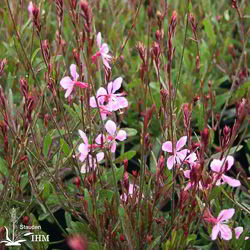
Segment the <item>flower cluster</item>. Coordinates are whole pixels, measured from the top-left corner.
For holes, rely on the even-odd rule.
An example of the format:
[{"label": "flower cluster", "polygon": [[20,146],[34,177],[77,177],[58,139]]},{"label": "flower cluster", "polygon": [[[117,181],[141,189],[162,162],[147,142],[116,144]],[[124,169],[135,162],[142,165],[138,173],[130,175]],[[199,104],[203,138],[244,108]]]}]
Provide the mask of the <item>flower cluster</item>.
[{"label": "flower cluster", "polygon": [[[222,210],[217,217],[218,218],[213,217],[210,211],[206,208],[204,212],[204,216],[203,217],[205,221],[210,223],[213,224],[212,232],[211,234],[211,238],[212,240],[216,240],[218,236],[222,239],[226,240],[227,241],[232,239],[233,234],[231,229],[228,225],[228,221],[232,218],[235,213],[235,209],[231,208]],[[236,227],[235,229],[234,227],[235,239],[239,239],[243,231],[243,227]],[[246,240],[249,238],[247,237],[244,239]]]},{"label": "flower cluster", "polygon": [[[98,109],[102,120],[107,120],[101,133],[91,137],[91,142],[83,130],[78,131],[83,142],[78,146],[79,156],[79,161],[82,162],[81,173],[84,174],[96,170],[97,166],[105,157],[106,149],[112,153],[116,153],[117,141],[123,141],[127,138],[127,134],[125,130],[119,129],[116,123],[108,118],[114,112],[128,107],[128,102],[123,91],[118,91],[122,88],[123,77],[119,77],[109,82],[106,87],[100,87],[95,94],[85,101],[92,108]],[[197,187],[202,192],[209,190],[216,186],[227,184],[233,187],[238,187],[241,185],[240,181],[230,177],[225,173],[230,170],[234,164],[234,159],[231,155],[221,159],[213,159],[210,164],[204,164],[205,160],[202,161],[200,152],[202,146],[198,147],[194,150],[191,146],[184,148],[188,140],[188,136],[182,136],[177,142],[167,141],[162,144],[162,151],[167,152],[168,156],[167,161],[167,168],[170,170],[174,168],[178,168],[180,173],[187,179],[187,185],[183,191],[188,194]],[[233,234],[228,222],[233,216],[236,211],[232,208],[222,210],[216,219],[207,208],[204,213],[203,220],[213,225],[211,236],[213,241],[219,236],[221,239],[228,240],[232,239]],[[111,64],[112,57],[109,53],[109,48],[107,44],[102,42],[101,32],[99,32],[96,37],[97,52],[91,58],[93,62],[99,67],[99,63],[98,58],[101,58],[105,72],[111,72]],[[88,88],[89,84],[85,82],[78,81],[79,75],[76,70],[76,65],[71,63],[70,70],[71,76],[66,76],[61,79],[60,86],[66,91],[64,96],[67,98],[71,95],[75,87]],[[126,191],[120,197],[122,203],[126,204],[130,198],[135,198],[135,203],[139,202],[136,194],[139,188],[135,183],[132,184],[128,182],[128,178],[125,174],[124,186]],[[243,227],[236,227],[234,230],[236,239],[238,239],[243,231]],[[208,133],[206,129],[200,139],[204,141],[208,144]],[[184,124],[186,128],[190,125],[189,114],[186,114]],[[176,14],[172,18],[173,34],[175,28]],[[203,171],[207,171],[207,181],[203,179]],[[163,159],[158,165],[165,165]],[[168,55],[171,61],[172,55]],[[140,50],[143,56],[143,50]],[[145,197],[142,193],[141,197]],[[32,9],[30,4],[29,9]]]},{"label": "flower cluster", "polygon": [[128,107],[128,102],[123,93],[116,94],[115,92],[121,88],[122,78],[120,77],[113,81],[109,83],[108,82],[108,86],[107,91],[105,88],[101,87],[97,90],[96,98],[95,96],[90,97],[90,107],[95,108],[99,107],[102,120],[106,119],[107,115],[113,112],[114,111]]},{"label": "flower cluster", "polygon": [[[184,175],[186,178],[191,179],[191,175],[192,171],[198,170],[200,165],[197,159],[196,153],[190,152],[186,149],[182,149],[185,145],[187,141],[187,136],[183,136],[178,140],[176,144],[176,148],[174,149],[171,141],[164,142],[162,146],[162,150],[171,154],[168,158],[167,162],[167,166],[170,170],[176,165],[188,164],[191,170],[185,170]],[[232,178],[224,174],[226,171],[230,170],[234,163],[234,159],[231,155],[221,160],[215,159],[211,162],[210,167],[212,171],[212,177],[211,175],[212,180],[211,185],[215,184],[218,186],[226,183],[233,187],[237,187],[241,185],[240,181]],[[185,189],[189,189],[192,185],[191,180],[189,180],[188,185]],[[199,186],[202,190],[202,184],[199,180]]]},{"label": "flower cluster", "polygon": [[[105,127],[107,134],[102,133],[97,136],[95,140],[96,144],[89,144],[87,135],[81,130],[78,131],[80,136],[84,142],[78,146],[79,156],[79,160],[84,163],[81,168],[81,173],[85,173],[96,169],[97,163],[101,162],[104,158],[104,153],[99,149],[107,148],[114,154],[116,150],[116,140],[121,141],[125,140],[127,137],[127,133],[123,130],[118,130],[116,124],[112,120],[108,120],[105,125]],[[124,96],[124,93],[116,93],[121,87],[122,82],[123,78],[119,77],[113,81],[108,83],[107,90],[102,87],[97,90],[96,97],[92,96],[89,100],[89,103],[92,108],[99,108],[102,120],[106,119],[107,115],[111,113],[120,109],[128,107],[128,102]],[[78,81],[79,75],[76,70],[76,65],[71,63],[70,70],[71,77],[67,76],[63,77],[60,82],[61,87],[66,90],[65,94],[65,98],[69,97],[76,86],[82,88],[87,88],[89,87],[88,83],[84,82]],[[101,56],[103,63],[104,67],[111,69],[109,63],[112,57],[107,53],[109,52],[108,45],[105,43],[101,44],[101,34],[100,31],[97,35],[96,43],[99,49],[96,53],[92,58],[93,63],[96,63],[97,58]],[[29,9],[31,8],[29,5]]]},{"label": "flower cluster", "polygon": [[[241,185],[240,181],[232,178],[224,173],[231,169],[234,163],[234,158],[230,155],[220,160],[216,159],[213,159],[210,165],[211,170],[210,177],[210,181],[208,185],[202,180],[201,173],[200,163],[195,152],[191,152],[187,149],[183,149],[187,141],[187,137],[183,136],[177,141],[175,149],[171,141],[166,141],[162,146],[162,150],[172,155],[168,157],[167,166],[170,170],[174,167],[182,167],[184,164],[189,166],[190,169],[183,171],[184,176],[188,179],[188,183],[184,191],[197,186],[200,190],[204,190],[213,187],[214,185],[219,186],[227,183],[229,185],[232,187],[238,187]],[[235,209],[225,209],[220,212],[217,218],[213,217],[208,209],[204,213],[204,220],[213,224],[212,232],[211,236],[212,240],[216,239],[219,234],[220,239],[228,240],[232,240],[232,231],[227,224],[228,220],[231,219],[235,212]],[[236,239],[238,239],[243,231],[243,227],[236,227],[234,231]]]},{"label": "flower cluster", "polygon": [[[108,134],[99,134],[96,138],[95,140],[96,144],[90,144],[88,143],[88,139],[86,135],[83,131],[79,130],[80,137],[81,137],[83,141],[84,142],[79,145],[78,150],[80,154],[79,156],[79,160],[84,163],[81,169],[81,173],[86,173],[87,171],[87,166],[88,166],[90,170],[95,170],[96,167],[99,162],[103,160],[104,156],[104,153],[102,152],[97,153],[96,151],[105,147],[105,148],[110,149],[112,153],[115,153],[116,149],[116,140],[122,141],[126,139],[127,135],[126,131],[122,130],[118,130],[116,125],[113,121],[109,120],[108,120],[105,125],[106,131],[107,129]],[[91,155],[96,152],[96,158]]]}]

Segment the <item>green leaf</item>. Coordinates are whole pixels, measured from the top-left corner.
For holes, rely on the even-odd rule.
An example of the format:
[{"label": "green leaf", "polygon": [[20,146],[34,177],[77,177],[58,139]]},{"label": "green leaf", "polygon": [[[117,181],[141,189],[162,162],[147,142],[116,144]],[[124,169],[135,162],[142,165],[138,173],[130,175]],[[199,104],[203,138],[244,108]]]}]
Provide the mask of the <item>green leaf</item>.
[{"label": "green leaf", "polygon": [[227,9],[224,13],[224,17],[226,21],[229,21],[230,19],[229,10]]},{"label": "green leaf", "polygon": [[135,239],[135,234],[133,232],[133,227],[132,227],[130,219],[128,215],[123,207],[119,207],[118,211],[122,226],[124,234],[125,234],[126,238],[131,249],[135,249],[135,244],[136,246]]},{"label": "green leaf", "polygon": [[[113,187],[116,185],[117,185],[114,181],[112,170],[113,169],[109,169],[109,170],[104,173],[106,174],[104,174],[100,177],[102,182],[104,182]],[[116,180],[117,181],[118,181],[122,178],[124,171],[124,166],[123,166],[119,168],[114,167],[115,174]]]},{"label": "green leaf", "polygon": [[152,172],[152,173],[156,174],[156,171],[157,161],[153,151],[151,151],[150,165],[150,169]]},{"label": "green leaf", "polygon": [[243,98],[248,91],[250,87],[250,82],[246,82],[238,88],[233,95],[231,101],[230,99],[230,103],[233,103],[242,98]]},{"label": "green leaf", "polygon": [[99,197],[100,197],[98,201],[101,200],[108,200],[108,202],[111,202],[113,197],[114,193],[112,190],[102,189],[99,191]]},{"label": "green leaf", "polygon": [[207,34],[209,40],[211,41],[212,45],[215,45],[216,43],[216,36],[213,29],[213,26],[209,18],[205,18],[203,22],[206,34]]},{"label": "green leaf", "polygon": [[67,111],[72,117],[72,118],[76,119],[77,117],[80,118],[77,112],[72,109],[69,105],[65,104],[63,105],[64,107]]},{"label": "green leaf", "polygon": [[7,162],[3,159],[0,157],[0,173],[1,173],[6,177],[8,177],[9,173],[8,172]]},{"label": "green leaf", "polygon": [[135,136],[137,134],[137,130],[133,128],[123,128],[123,131],[124,129],[127,133],[127,136],[130,137]]},{"label": "green leaf", "polygon": [[33,53],[31,59],[31,64],[33,64],[33,62],[37,54],[40,50],[40,47],[36,49]]},{"label": "green leaf", "polygon": [[195,241],[197,237],[197,235],[195,234],[189,234],[186,242],[187,246],[191,241]]},{"label": "green leaf", "polygon": [[44,139],[44,144],[43,151],[44,157],[47,157],[49,149],[50,146],[52,142],[52,138],[50,134],[47,134]]},{"label": "green leaf", "polygon": [[28,172],[25,172],[27,173],[22,174],[20,182],[20,186],[21,190],[24,190],[27,184],[29,183]]},{"label": "green leaf", "polygon": [[116,157],[115,163],[123,163],[124,160],[129,160],[133,158],[136,154],[136,151],[130,151],[126,152],[122,155],[117,158]]},{"label": "green leaf", "polygon": [[52,190],[53,190],[51,184],[52,183],[48,181],[45,181],[42,183],[43,187],[42,198],[46,201],[50,195]]},{"label": "green leaf", "polygon": [[63,151],[66,157],[67,156],[71,153],[70,152],[69,147],[67,143],[65,142],[63,138],[61,138],[60,141],[60,147]]},{"label": "green leaf", "polygon": [[218,110],[221,108],[221,107],[225,102],[228,96],[228,92],[226,92],[220,95],[216,95],[216,105],[215,109]]},{"label": "green leaf", "polygon": [[72,220],[71,213],[70,213],[66,211],[65,212],[65,219],[67,227],[70,227],[71,225]]},{"label": "green leaf", "polygon": [[127,85],[126,86],[125,88],[128,89],[134,88],[140,85],[141,80],[139,78],[135,78],[134,80]]},{"label": "green leaf", "polygon": [[215,82],[212,86],[213,88],[214,89],[224,82],[229,80],[229,78],[227,74],[226,76],[224,76],[217,80]]},{"label": "green leaf", "polygon": [[89,193],[87,189],[85,187],[84,192],[84,198],[88,203],[88,213],[92,215],[93,209],[92,201],[91,200],[91,196],[90,198]]},{"label": "green leaf", "polygon": [[22,34],[27,27],[28,27],[31,22],[32,24],[32,20],[28,19],[26,23],[23,25],[22,25],[20,33]]},{"label": "green leaf", "polygon": [[84,222],[77,222],[71,221],[71,228],[67,228],[66,230],[71,234],[87,234],[85,235],[91,238],[91,240],[96,240],[96,236],[95,233],[90,230],[88,224]]},{"label": "green leaf", "polygon": [[192,4],[190,0],[188,7],[188,10],[191,14],[192,10]]}]

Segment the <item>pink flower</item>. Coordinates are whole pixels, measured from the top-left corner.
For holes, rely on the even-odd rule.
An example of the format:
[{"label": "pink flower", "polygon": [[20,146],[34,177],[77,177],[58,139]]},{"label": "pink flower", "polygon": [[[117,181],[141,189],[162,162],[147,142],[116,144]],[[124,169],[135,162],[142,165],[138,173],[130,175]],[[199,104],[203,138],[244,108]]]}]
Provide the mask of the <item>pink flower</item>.
[{"label": "pink flower", "polygon": [[83,174],[87,172],[87,165],[89,168],[89,170],[95,170],[97,165],[97,161],[98,163],[103,160],[104,156],[104,154],[105,153],[101,152],[97,154],[96,153],[96,157],[94,159],[91,154],[90,156],[89,154],[88,159],[87,158],[81,168],[81,173],[83,173]]},{"label": "pink flower", "polygon": [[98,99],[97,100],[99,109],[100,109],[100,112],[102,120],[105,120],[107,116],[108,115],[112,113],[107,106],[104,105],[105,97],[106,93],[107,93],[105,89],[102,87],[100,88],[99,88],[96,94],[96,98],[93,96],[90,99],[89,103],[92,108],[97,108],[97,107],[96,99]]},{"label": "pink flower", "polygon": [[176,149],[174,153],[173,151],[172,142],[170,141],[165,142],[162,146],[162,150],[168,152],[168,153],[172,153],[173,155],[169,157],[167,161],[167,165],[168,169],[172,169],[175,163],[180,164],[185,158],[187,154],[188,150],[186,149],[181,150],[186,143],[187,141],[187,136],[184,136],[180,138],[176,144]]},{"label": "pink flower", "polygon": [[80,153],[80,155],[79,159],[82,163],[85,160],[89,152],[89,148],[88,139],[86,135],[83,131],[79,130],[78,131],[79,133],[81,138],[83,139],[84,143],[81,143],[78,148],[78,149]]},{"label": "pink flower", "polygon": [[220,212],[217,218],[214,226],[213,226],[211,238],[214,240],[216,239],[219,233],[220,233],[220,238],[225,240],[229,240],[232,239],[232,232],[228,225],[226,225],[227,221],[232,218],[233,214],[234,216],[235,210],[233,209],[225,209]]},{"label": "pink flower", "polygon": [[216,180],[216,185],[218,186],[225,183],[233,187],[237,187],[241,185],[240,181],[239,181],[228,176],[224,174],[226,171],[230,170],[234,163],[234,158],[231,156],[227,156],[226,161],[224,157],[222,160],[215,159],[212,161],[210,166],[213,172],[214,172],[213,179],[215,182]]},{"label": "pink flower", "polygon": [[80,153],[79,159],[82,163],[84,161],[89,153],[91,148],[94,149],[95,149],[100,146],[93,144],[88,144],[88,139],[86,135],[83,131],[79,130],[78,131],[79,133],[81,138],[83,139],[83,143],[80,144],[78,148],[78,150]]},{"label": "pink flower", "polygon": [[[122,79],[121,77],[120,77],[111,82],[108,85],[108,91],[102,87],[98,89],[96,96],[96,98],[98,102],[98,106],[100,107],[101,114],[103,119],[103,116],[105,120],[107,113],[109,112],[116,111],[120,109],[128,107],[128,103],[127,99],[123,97],[124,95],[123,93],[117,94],[114,93],[121,87]],[[90,106],[94,108],[97,107],[96,101],[94,96],[93,95],[90,99]],[[107,103],[106,105],[104,104]]]},{"label": "pink flower", "polygon": [[111,144],[111,151],[113,154],[116,150],[116,139],[120,141],[124,141],[126,139],[127,135],[127,133],[123,130],[121,130],[117,131],[117,129],[116,125],[113,121],[109,120],[108,120],[105,125],[105,127],[109,135],[105,137],[103,134],[99,134],[95,140],[97,144],[102,144],[106,142],[109,142],[107,143]]},{"label": "pink flower", "polygon": [[116,111],[119,109],[125,108],[128,107],[128,103],[127,99],[123,97],[124,95],[123,93],[117,94],[115,94],[116,91],[121,88],[122,78],[123,77],[120,77],[109,83],[108,86],[108,92],[106,95],[105,101],[109,102],[108,103],[108,106],[111,111]]},{"label": "pink flower", "polygon": [[234,227],[236,239],[239,239],[241,234],[242,234],[243,230],[243,227],[236,227],[235,229]]},{"label": "pink flower", "polygon": [[[196,180],[198,176],[196,176],[200,174],[199,173],[200,164],[194,164],[194,162],[191,166],[191,170],[187,170],[183,171],[185,177],[189,179],[188,183],[184,190],[185,191],[196,185],[198,181],[198,185],[199,189],[203,190],[203,186],[201,181]],[[193,176],[193,177],[191,180],[191,176]]]},{"label": "pink flower", "polygon": [[86,88],[88,87],[88,83],[82,82],[77,81],[79,75],[76,71],[76,66],[75,64],[71,64],[70,69],[71,77],[72,75],[73,80],[68,76],[65,77],[61,79],[60,84],[65,90],[66,88],[65,98],[66,98],[70,95],[73,90],[74,86],[79,86],[81,88]]},{"label": "pink flower", "polygon": [[188,163],[192,168],[192,165],[196,164],[197,157],[195,152],[193,152],[189,154],[185,157],[185,162]]},{"label": "pink flower", "polygon": [[28,7],[29,19],[32,19],[33,18],[32,9],[33,9],[33,5],[32,1],[30,1]]},{"label": "pink flower", "polygon": [[103,64],[109,69],[111,69],[110,65],[109,64],[109,60],[110,62],[112,57],[109,55],[108,54],[109,51],[108,46],[106,43],[101,44],[101,35],[100,31],[97,35],[96,42],[99,49],[99,50],[96,54],[92,56],[92,61],[95,62],[97,57],[102,57]]}]

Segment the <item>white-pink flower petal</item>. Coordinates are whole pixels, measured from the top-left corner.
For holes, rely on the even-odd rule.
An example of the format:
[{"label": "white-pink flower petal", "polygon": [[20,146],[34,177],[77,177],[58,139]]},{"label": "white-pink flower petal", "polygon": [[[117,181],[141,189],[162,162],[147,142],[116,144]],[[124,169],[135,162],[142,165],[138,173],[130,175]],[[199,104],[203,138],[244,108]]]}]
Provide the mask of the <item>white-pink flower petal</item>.
[{"label": "white-pink flower petal", "polygon": [[[116,78],[113,82],[112,87],[112,93],[114,93],[119,89],[121,88],[122,81],[123,81],[122,77],[120,77]],[[110,91],[109,93],[111,93]]]},{"label": "white-pink flower petal", "polygon": [[176,151],[180,151],[181,148],[186,144],[187,140],[187,136],[184,136],[180,138],[176,144]]},{"label": "white-pink flower petal", "polygon": [[233,187],[237,187],[241,185],[240,181],[232,178],[226,175],[222,175],[222,177],[221,177],[223,181],[227,183],[229,185]]},{"label": "white-pink flower petal", "polygon": [[172,169],[174,164],[175,164],[175,156],[173,155],[169,157],[167,161],[167,166],[170,171]]},{"label": "white-pink flower petal", "polygon": [[221,238],[225,240],[227,240],[227,241],[232,239],[232,232],[228,225],[222,224],[220,226],[220,230]]},{"label": "white-pink flower petal", "polygon": [[126,131],[122,130],[119,130],[117,134],[116,139],[120,140],[118,141],[123,141],[127,138],[127,134]]},{"label": "white-pink flower petal", "polygon": [[78,81],[77,80],[79,76],[79,75],[76,71],[76,65],[75,64],[71,64],[70,68],[70,72],[72,77],[74,81]]},{"label": "white-pink flower petal", "polygon": [[63,89],[68,89],[69,87],[73,85],[73,83],[70,77],[66,76],[67,77],[63,77],[60,82],[61,87],[65,88]]},{"label": "white-pink flower petal", "polygon": [[217,218],[218,223],[219,222],[223,222],[228,220],[232,218],[235,212],[235,209],[231,208],[232,209],[225,209],[220,212]]},{"label": "white-pink flower petal", "polygon": [[241,234],[242,234],[243,230],[243,227],[237,227],[233,230],[235,230],[235,233],[236,239],[239,239]]},{"label": "white-pink flower petal", "polygon": [[211,236],[212,240],[215,240],[217,237],[219,233],[220,229],[219,225],[217,224],[213,226],[212,231],[212,235]]},{"label": "white-pink flower petal", "polygon": [[105,127],[107,131],[110,135],[114,136],[116,132],[116,125],[113,121],[109,120],[108,120],[105,125]]},{"label": "white-pink flower petal", "polygon": [[72,93],[73,89],[73,85],[72,85],[68,87],[65,94],[65,98],[66,98]]},{"label": "white-pink flower petal", "polygon": [[98,162],[102,161],[104,157],[104,153],[103,152],[99,152],[96,156],[97,162]]},{"label": "white-pink flower petal", "polygon": [[101,34],[100,31],[97,35],[96,40],[97,45],[100,50],[101,46]]},{"label": "white-pink flower petal", "polygon": [[172,142],[170,141],[166,141],[168,142],[163,143],[162,148],[162,150],[168,152],[169,153],[173,153],[172,148]]},{"label": "white-pink flower petal", "polygon": [[178,158],[182,161],[184,160],[188,152],[188,150],[186,149],[184,149],[178,152],[177,150],[176,154]]},{"label": "white-pink flower petal", "polygon": [[111,145],[111,152],[114,153],[115,153],[116,149],[116,142],[114,140]]},{"label": "white-pink flower petal", "polygon": [[83,140],[86,145],[88,145],[88,139],[86,135],[83,131],[79,129],[78,131],[80,135],[80,136]]}]

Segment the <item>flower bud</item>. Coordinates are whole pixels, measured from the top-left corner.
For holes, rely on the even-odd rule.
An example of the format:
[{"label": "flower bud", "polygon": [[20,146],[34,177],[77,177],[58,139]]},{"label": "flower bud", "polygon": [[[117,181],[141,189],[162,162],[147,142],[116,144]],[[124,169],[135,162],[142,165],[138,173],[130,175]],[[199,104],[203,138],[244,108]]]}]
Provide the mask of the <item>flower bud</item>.
[{"label": "flower bud", "polygon": [[23,224],[26,225],[27,225],[29,221],[29,217],[28,216],[24,216],[23,219]]},{"label": "flower bud", "polygon": [[71,5],[73,9],[76,9],[77,4],[77,0],[71,0]]},{"label": "flower bud", "polygon": [[1,86],[0,87],[0,103],[3,109],[6,110],[6,99],[4,93],[4,92]]},{"label": "flower bud", "polygon": [[7,63],[7,59],[5,57],[4,59],[0,61],[0,76],[2,76],[4,72],[4,68]]},{"label": "flower bud", "polygon": [[79,66],[80,64],[80,54],[75,47],[72,51],[72,54],[77,65]]},{"label": "flower bud", "polygon": [[73,184],[75,184],[78,189],[80,186],[81,181],[79,176],[75,177],[73,180]]},{"label": "flower bud", "polygon": [[40,10],[34,3],[32,7],[33,22],[36,28],[38,34],[39,34],[41,30],[40,19]]},{"label": "flower bud", "polygon": [[28,89],[29,89],[27,80],[23,77],[20,77],[20,90],[25,98],[26,100],[28,97]]},{"label": "flower bud", "polygon": [[122,234],[120,234],[120,241],[123,242],[125,241],[125,236]]}]

